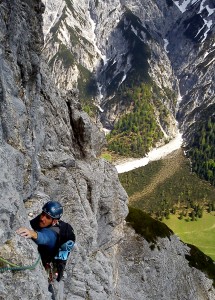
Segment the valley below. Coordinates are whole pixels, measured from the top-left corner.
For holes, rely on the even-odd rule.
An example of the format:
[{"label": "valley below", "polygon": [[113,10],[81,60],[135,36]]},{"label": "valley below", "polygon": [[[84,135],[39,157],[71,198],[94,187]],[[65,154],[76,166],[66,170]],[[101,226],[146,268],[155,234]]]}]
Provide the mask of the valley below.
[{"label": "valley below", "polygon": [[[191,170],[189,159],[186,157],[182,148],[177,149],[167,154],[161,152],[162,146],[160,149],[160,158],[153,161],[148,160],[145,166],[137,167],[137,160],[125,162],[116,166],[120,172],[128,167],[128,171],[119,174],[120,181],[127,192],[129,196],[129,206],[138,208],[148,213],[154,218],[163,222],[184,242],[189,244],[193,244],[215,261],[215,244],[214,240],[215,228],[214,196],[215,188],[205,181],[198,178]],[[131,170],[132,162],[135,169]],[[164,145],[164,150],[168,145]],[[194,211],[197,212],[194,216]]]}]

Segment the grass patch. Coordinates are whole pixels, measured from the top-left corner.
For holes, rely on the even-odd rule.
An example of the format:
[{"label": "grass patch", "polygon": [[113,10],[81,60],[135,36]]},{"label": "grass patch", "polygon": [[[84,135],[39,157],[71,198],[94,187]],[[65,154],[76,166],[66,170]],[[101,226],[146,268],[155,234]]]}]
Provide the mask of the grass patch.
[{"label": "grass patch", "polygon": [[125,156],[120,155],[112,151],[110,151],[105,147],[102,152],[101,157],[102,158],[104,158],[108,160],[109,161],[110,161],[115,165],[122,163],[127,162],[128,158]]},{"label": "grass patch", "polygon": [[102,158],[110,162],[112,161],[112,157],[110,153],[106,152],[101,154],[101,158]]},{"label": "grass patch", "polygon": [[170,238],[173,232],[172,231],[168,226],[163,223],[159,221],[155,220],[146,213],[138,209],[133,207],[129,207],[129,213],[126,219],[126,220],[129,224],[129,225],[133,227],[136,233],[140,234],[142,236],[150,243],[156,244],[158,236],[163,238],[166,237]]},{"label": "grass patch", "polygon": [[198,219],[194,221],[187,222],[186,219],[181,220],[180,221],[176,215],[170,215],[170,218],[167,220],[162,220],[168,227],[172,229],[174,233],[180,237],[183,242],[195,245],[197,247],[203,252],[210,257],[215,261],[215,244],[214,240],[215,232],[215,215],[211,213],[204,213],[202,218]]}]

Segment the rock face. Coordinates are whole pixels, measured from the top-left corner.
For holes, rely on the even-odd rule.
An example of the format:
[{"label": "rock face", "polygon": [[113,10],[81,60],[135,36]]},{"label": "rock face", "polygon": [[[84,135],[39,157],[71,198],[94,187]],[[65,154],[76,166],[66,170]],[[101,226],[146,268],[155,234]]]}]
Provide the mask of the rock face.
[{"label": "rock face", "polygon": [[176,236],[171,236],[169,240],[168,238],[159,239],[154,250],[151,250],[149,243],[148,243],[133,232],[130,228],[126,228],[125,233],[125,241],[119,245],[117,255],[118,253],[118,284],[116,290],[116,299],[148,299],[152,300],[157,299],[161,300],[168,299],[214,299],[214,293],[211,289],[211,285],[209,281],[205,281],[204,276],[202,278],[202,273],[193,268],[192,271],[184,259],[185,255],[189,254],[189,248],[182,244]]},{"label": "rock face", "polygon": [[[50,199],[60,200],[64,207],[64,220],[73,223],[77,237],[77,245],[67,266],[67,275],[58,288],[58,299],[167,299],[174,294],[176,299],[199,299],[215,299],[215,295],[212,283],[204,274],[189,266],[184,256],[188,248],[173,237],[172,241],[160,240],[160,251],[151,252],[149,245],[146,241],[138,237],[126,227],[124,220],[127,213],[127,195],[119,183],[117,171],[110,163],[98,158],[101,148],[105,142],[103,133],[91,122],[87,114],[82,111],[75,91],[63,92],[57,89],[49,76],[49,72],[41,57],[41,51],[43,46],[42,17],[44,6],[40,0],[23,0],[11,1],[3,0],[0,4],[0,36],[1,40],[0,61],[0,91],[1,95],[0,110],[0,164],[1,168],[0,181],[1,196],[0,203],[0,257],[26,269],[18,272],[7,270],[1,273],[1,281],[0,285],[1,299],[52,299],[48,289],[47,276],[40,262],[31,271],[28,266],[36,264],[38,257],[37,248],[33,241],[24,239],[16,234],[15,230],[21,226],[30,226],[29,219],[39,213],[43,204]],[[141,265],[136,269],[136,261],[132,258],[135,253],[141,257]],[[136,278],[136,288],[127,280],[127,276]],[[6,266],[0,259],[0,268]],[[160,277],[159,268],[165,273]],[[168,260],[168,271],[165,264]],[[172,286],[168,284],[171,279]],[[176,272],[182,267],[181,272]]]},{"label": "rock face", "polygon": [[[0,209],[1,213],[1,241],[0,252],[2,257],[19,265],[29,265],[34,263],[38,256],[35,245],[30,241],[26,241],[15,234],[15,230],[21,226],[29,226],[27,214],[39,213],[42,205],[50,198],[59,199],[65,207],[65,219],[72,221],[78,238],[79,252],[83,266],[87,267],[88,255],[99,249],[104,245],[115,243],[121,238],[122,234],[120,229],[127,212],[127,195],[120,185],[116,169],[106,161],[97,159],[101,148],[105,142],[104,136],[81,109],[74,94],[70,92],[64,95],[54,89],[54,84],[47,78],[46,69],[40,61],[40,55],[43,44],[42,25],[42,16],[43,4],[39,1],[17,1],[11,4],[4,0],[1,4],[1,123],[0,131],[1,140],[1,205]],[[16,273],[8,272],[1,274],[1,294],[4,299],[13,299],[15,293],[20,300],[25,293],[25,299],[49,299],[46,276],[40,263],[35,270]],[[83,269],[79,265],[80,273],[77,277],[77,293],[86,293],[85,282],[82,287]]]}]

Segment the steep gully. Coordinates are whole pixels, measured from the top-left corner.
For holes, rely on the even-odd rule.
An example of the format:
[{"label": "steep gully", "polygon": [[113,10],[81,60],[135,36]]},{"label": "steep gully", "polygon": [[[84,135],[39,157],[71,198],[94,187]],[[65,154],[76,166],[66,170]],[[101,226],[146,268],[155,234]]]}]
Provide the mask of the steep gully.
[{"label": "steep gully", "polygon": [[126,162],[121,164],[116,165],[116,170],[117,168],[118,173],[124,173],[140,167],[142,167],[146,165],[151,161],[153,161],[161,159],[165,157],[165,156],[178,149],[182,146],[183,138],[182,140],[182,135],[178,130],[178,132],[174,139],[173,139],[167,144],[163,146],[156,148],[155,148],[148,153],[147,156],[140,159],[130,159]]},{"label": "steep gully", "polygon": [[[168,143],[162,146],[152,149],[145,157],[138,159],[130,158],[129,157],[127,162],[120,163],[115,166],[119,174],[127,172],[137,168],[142,167],[148,164],[149,162],[158,160],[163,158],[174,151],[182,147],[183,142],[182,133],[181,133],[178,128],[177,133],[173,139]],[[177,107],[179,106],[178,104],[181,102],[182,98],[179,91],[178,100]],[[177,121],[176,124],[178,125]]]}]

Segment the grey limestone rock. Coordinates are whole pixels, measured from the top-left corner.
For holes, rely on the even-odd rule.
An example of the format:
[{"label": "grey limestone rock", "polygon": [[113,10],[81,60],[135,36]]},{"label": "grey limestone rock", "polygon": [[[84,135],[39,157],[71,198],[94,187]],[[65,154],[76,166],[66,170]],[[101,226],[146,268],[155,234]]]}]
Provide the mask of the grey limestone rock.
[{"label": "grey limestone rock", "polygon": [[178,299],[196,299],[200,300],[209,299],[214,299],[214,293],[211,280],[206,279],[202,273],[194,268],[190,268],[185,257],[189,252],[189,247],[182,243],[177,236],[173,235],[169,238],[159,239],[153,251],[151,250],[150,245],[141,237],[134,233],[133,229],[127,227],[125,230],[125,236],[123,242],[119,244],[118,251],[118,281],[116,287],[116,299],[136,299],[134,300],[143,299]]}]

